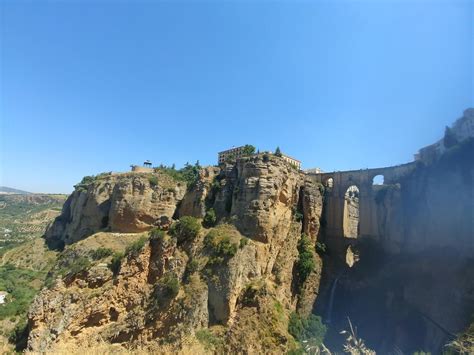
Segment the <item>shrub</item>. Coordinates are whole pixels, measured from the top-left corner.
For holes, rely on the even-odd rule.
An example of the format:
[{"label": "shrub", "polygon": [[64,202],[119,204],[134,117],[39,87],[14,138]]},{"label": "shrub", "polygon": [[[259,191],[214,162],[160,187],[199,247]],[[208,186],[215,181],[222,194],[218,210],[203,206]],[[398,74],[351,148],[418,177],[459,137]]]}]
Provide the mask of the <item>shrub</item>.
[{"label": "shrub", "polygon": [[70,264],[69,269],[68,275],[73,275],[77,274],[86,270],[90,267],[90,263],[89,258],[85,257],[86,256],[81,256],[77,258]]},{"label": "shrub", "polygon": [[299,278],[300,285],[304,283],[315,267],[315,262],[311,246],[311,243],[308,237],[304,234],[302,234],[300,239],[298,245],[299,258],[297,262],[297,271]]},{"label": "shrub", "polygon": [[115,253],[113,256],[111,261],[108,266],[111,271],[113,272],[114,276],[118,275],[119,272],[121,267],[121,263],[124,256],[124,254],[122,253]]},{"label": "shrub", "polygon": [[165,232],[159,228],[154,228],[149,232],[150,240],[163,240],[163,239],[165,236]]},{"label": "shrub", "polygon": [[148,178],[148,180],[150,184],[151,187],[153,187],[157,186],[159,182],[158,177],[154,175],[150,175]]},{"label": "shrub", "polygon": [[149,238],[143,237],[141,237],[141,238],[137,240],[130,245],[125,249],[125,255],[133,255],[135,256],[139,254],[139,253],[145,245],[145,244],[148,239]]},{"label": "shrub", "polygon": [[239,242],[239,246],[241,249],[245,247],[248,244],[249,240],[248,238],[244,237],[242,237]]},{"label": "shrub", "polygon": [[276,156],[281,157],[282,155],[281,151],[279,147],[277,147],[274,154]]},{"label": "shrub", "polygon": [[214,209],[212,208],[210,208],[206,213],[203,220],[202,224],[205,228],[209,228],[214,227],[217,221],[217,217]]},{"label": "shrub", "polygon": [[172,225],[169,231],[171,235],[177,238],[178,242],[190,241],[196,238],[199,234],[201,228],[201,224],[199,223],[198,219],[190,216],[184,216]]},{"label": "shrub", "polygon": [[204,347],[207,351],[210,351],[223,345],[223,341],[219,338],[213,334],[207,329],[201,329],[196,332],[196,337],[198,340]]},{"label": "shrub", "polygon": [[99,260],[107,257],[113,255],[114,251],[108,248],[101,248],[103,247],[99,248],[90,252],[90,254],[91,258],[95,260]]},{"label": "shrub", "polygon": [[206,236],[204,240],[204,245],[209,248],[210,248],[214,256],[225,258],[231,257],[235,255],[238,249],[238,245],[231,242],[230,237],[226,236],[220,236],[217,231],[214,230],[209,232]]},{"label": "shrub", "polygon": [[190,276],[199,270],[199,263],[196,259],[192,259],[191,261],[190,259],[186,265],[186,269],[184,271],[184,277],[183,277],[185,281],[188,281]]},{"label": "shrub", "polygon": [[242,155],[245,156],[249,156],[254,154],[256,150],[256,148],[252,145],[248,145],[248,144],[244,146],[242,150]]},{"label": "shrub", "polygon": [[326,334],[327,328],[322,322],[321,317],[311,314],[307,317],[302,317],[297,314],[293,312],[290,316],[288,327],[288,332],[297,340],[301,342],[311,340],[313,344],[317,345],[321,345],[323,341]]},{"label": "shrub", "polygon": [[156,285],[154,289],[152,294],[153,298],[153,306],[160,308],[164,307],[166,305],[173,299],[178,295],[180,286],[179,280],[175,274],[171,272],[166,272],[160,280]]},{"label": "shrub", "polygon": [[74,188],[79,191],[86,191],[89,185],[93,183],[95,181],[96,177],[94,176],[84,176],[80,183],[74,185]]},{"label": "shrub", "polygon": [[193,274],[197,271],[198,271],[199,265],[198,261],[193,259],[194,260],[189,261],[186,266],[185,274],[188,276],[192,275]]}]

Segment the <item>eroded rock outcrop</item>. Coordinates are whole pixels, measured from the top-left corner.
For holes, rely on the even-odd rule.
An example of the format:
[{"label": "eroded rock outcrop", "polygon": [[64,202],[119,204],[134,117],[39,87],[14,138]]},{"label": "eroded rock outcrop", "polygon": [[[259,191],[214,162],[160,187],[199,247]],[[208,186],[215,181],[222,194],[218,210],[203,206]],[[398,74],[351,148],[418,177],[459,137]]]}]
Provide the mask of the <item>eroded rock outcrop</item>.
[{"label": "eroded rock outcrop", "polygon": [[[62,216],[48,231],[47,238],[61,237],[68,244],[62,254],[88,265],[80,271],[61,277],[61,262],[55,267],[53,277],[59,277],[52,288],[43,290],[32,306],[29,317],[30,334],[28,346],[31,351],[53,351],[93,341],[144,347],[148,350],[165,352],[170,351],[284,352],[294,347],[294,341],[287,329],[289,313],[296,310],[304,314],[310,314],[318,292],[322,261],[313,249],[316,266],[305,280],[300,279],[295,267],[299,257],[298,242],[305,232],[313,246],[318,239],[322,204],[322,188],[277,156],[258,155],[253,157],[239,159],[236,163],[222,168],[206,168],[201,171],[198,181],[185,193],[186,187],[175,182],[166,186],[162,181],[152,187],[146,175],[109,176],[94,182],[84,191],[75,191],[64,208]],[[97,260],[90,258],[97,246],[93,241],[98,235],[86,236],[103,228],[104,215],[108,217],[108,228],[113,231],[138,232],[159,226],[166,230],[168,223],[162,223],[164,218],[191,216],[202,217],[211,207],[216,211],[217,226],[205,228],[191,238],[171,236],[175,232],[155,231],[142,247],[129,247],[117,270],[117,256],[105,255]],[[122,253],[125,247],[108,244],[103,246]],[[222,339],[203,344],[203,339]],[[119,233],[109,241],[120,240]]]},{"label": "eroded rock outcrop", "polygon": [[106,174],[100,175],[86,184],[79,184],[67,200],[60,215],[46,231],[45,238],[49,245],[53,246],[73,243],[102,230],[127,233],[132,232],[141,232],[150,229],[154,226],[165,226],[170,224],[177,205],[184,197],[186,190],[186,184],[175,180],[161,173],[148,174],[144,173],[127,173],[123,174]]}]

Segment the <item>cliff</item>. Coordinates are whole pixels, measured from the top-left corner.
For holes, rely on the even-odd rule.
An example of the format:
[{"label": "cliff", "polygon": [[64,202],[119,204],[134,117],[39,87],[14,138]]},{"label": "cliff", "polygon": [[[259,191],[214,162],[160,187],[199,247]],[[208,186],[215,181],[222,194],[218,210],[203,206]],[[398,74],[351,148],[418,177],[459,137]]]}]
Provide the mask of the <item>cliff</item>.
[{"label": "cliff", "polygon": [[[441,353],[447,343],[465,330],[472,320],[474,312],[474,266],[472,257],[474,249],[474,140],[468,140],[447,151],[439,160],[426,165],[420,164],[410,173],[404,176],[395,184],[377,186],[373,203],[376,209],[375,220],[380,234],[346,242],[345,247],[350,244],[360,261],[350,267],[343,265],[333,266],[324,270],[321,292],[327,296],[318,298],[317,311],[325,315],[331,296],[333,305],[332,324],[335,332],[346,324],[347,315],[358,326],[368,345],[382,353],[389,353],[396,347],[404,353],[412,353],[419,350]],[[341,344],[337,334],[332,334],[333,339],[328,345]],[[336,263],[333,258],[326,258],[325,265]],[[332,286],[336,290],[330,295]]]},{"label": "cliff", "polygon": [[45,238],[49,246],[61,248],[65,245],[76,242],[100,231],[108,231],[128,233],[143,232],[154,226],[166,226],[170,224],[178,202],[182,200],[186,191],[186,184],[176,180],[165,174],[158,172],[156,173],[130,173],[102,174],[97,177],[85,179],[80,184],[76,185],[75,191],[70,195],[63,207],[61,214],[46,231]]},{"label": "cliff", "polygon": [[[61,214],[45,233],[50,246],[64,249],[48,279],[48,288],[43,289],[30,309],[28,348],[33,351],[74,351],[80,348],[103,346],[107,352],[115,347],[158,352],[277,353],[301,349],[292,321],[300,319],[300,330],[313,312],[324,315],[329,331],[324,343],[334,350],[342,350],[341,330],[346,328],[348,315],[358,327],[368,346],[381,353],[427,351],[440,352],[448,341],[467,327],[473,310],[474,269],[472,261],[473,239],[474,143],[470,140],[449,149],[438,161],[428,165],[414,163],[396,167],[335,173],[335,186],[325,191],[319,182],[324,174],[317,176],[304,174],[274,155],[260,154],[217,167],[189,168],[191,175],[164,168],[150,173],[105,174],[82,181],[65,204]],[[372,174],[386,172],[387,184],[372,186]],[[345,185],[358,185],[360,193],[344,196]]]},{"label": "cliff", "polygon": [[472,255],[474,248],[474,139],[470,139],[450,149],[437,161],[428,165],[420,164],[414,172],[401,179],[398,187],[380,191],[377,201],[379,230],[382,239],[387,248],[406,249],[413,251],[420,251],[436,247],[453,249],[465,255]]},{"label": "cliff", "polygon": [[[52,245],[66,246],[49,278],[49,288],[45,288],[34,301],[29,314],[29,351],[71,351],[87,345],[96,346],[102,342],[111,345],[165,352],[282,352],[297,348],[294,339],[288,332],[288,320],[291,312],[297,311],[303,316],[310,314],[319,289],[322,261],[313,249],[319,234],[322,205],[322,188],[280,158],[266,154],[241,159],[220,169],[204,167],[192,185],[183,184],[164,174],[130,174],[104,175],[80,186],[69,198],[60,216],[47,231],[46,238]],[[313,246],[309,252],[314,264],[309,273],[304,276],[297,270],[302,238]],[[216,215],[210,222],[207,217],[210,211]],[[173,216],[180,219],[173,222]]]}]

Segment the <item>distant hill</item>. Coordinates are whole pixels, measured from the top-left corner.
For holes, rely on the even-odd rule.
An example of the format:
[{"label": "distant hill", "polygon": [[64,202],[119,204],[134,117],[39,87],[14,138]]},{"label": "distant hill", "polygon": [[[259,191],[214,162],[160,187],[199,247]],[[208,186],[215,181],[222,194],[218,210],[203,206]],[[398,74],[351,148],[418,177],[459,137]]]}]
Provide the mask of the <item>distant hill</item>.
[{"label": "distant hill", "polygon": [[44,233],[46,227],[60,212],[63,204],[68,196],[64,195],[40,194],[22,193],[2,193],[0,197],[0,255],[4,252],[7,247],[10,247],[29,239],[40,236]]},{"label": "distant hill", "polygon": [[0,194],[23,194],[21,195],[28,194],[32,194],[29,192],[13,188],[2,186],[0,186]]}]

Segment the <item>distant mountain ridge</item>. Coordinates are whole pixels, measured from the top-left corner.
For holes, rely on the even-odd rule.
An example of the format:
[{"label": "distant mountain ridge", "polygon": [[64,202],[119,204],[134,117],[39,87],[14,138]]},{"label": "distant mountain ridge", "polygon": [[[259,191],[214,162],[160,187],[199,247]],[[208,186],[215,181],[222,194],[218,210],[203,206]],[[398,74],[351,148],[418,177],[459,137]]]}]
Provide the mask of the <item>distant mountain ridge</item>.
[{"label": "distant mountain ridge", "polygon": [[27,194],[31,194],[31,192],[29,192],[17,189],[4,186],[0,186],[0,194],[23,194],[21,195]]}]

